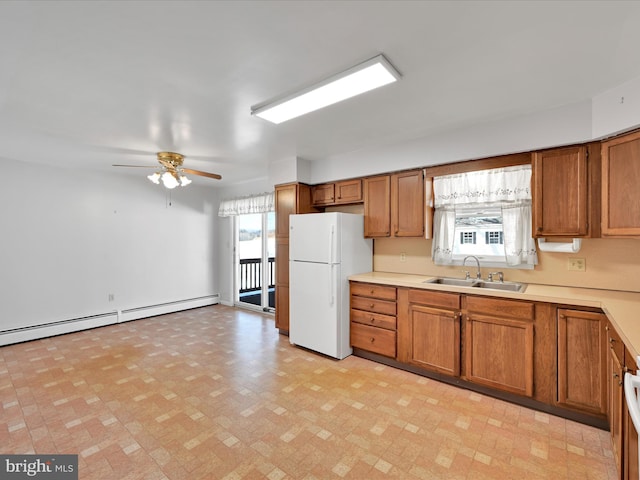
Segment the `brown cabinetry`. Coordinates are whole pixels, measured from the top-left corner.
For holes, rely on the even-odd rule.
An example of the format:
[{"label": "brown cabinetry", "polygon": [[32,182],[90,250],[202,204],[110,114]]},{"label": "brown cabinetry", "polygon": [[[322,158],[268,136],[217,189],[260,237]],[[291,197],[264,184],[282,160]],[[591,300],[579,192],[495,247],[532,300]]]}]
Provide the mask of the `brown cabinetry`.
[{"label": "brown cabinetry", "polygon": [[460,314],[460,295],[455,293],[439,292],[424,290],[411,289],[406,292],[408,307],[404,315],[399,315],[398,326],[398,360],[419,367],[452,376],[460,376],[460,349],[461,343]]},{"label": "brown cabinetry", "polygon": [[610,140],[602,142],[602,234],[609,236],[640,236],[640,190],[638,186],[640,182],[640,131],[620,136]]},{"label": "brown cabinetry", "polygon": [[351,304],[350,317],[350,335],[352,347],[357,348],[393,358],[396,358],[396,331],[397,327],[396,312],[396,288],[394,287],[363,283],[351,282],[350,287]]},{"label": "brown cabinetry", "polygon": [[[630,417],[625,399],[622,410],[623,424],[622,426],[623,430],[623,480],[638,480],[640,475],[639,471],[638,454],[638,433]],[[629,351],[625,347],[625,365],[624,370],[635,374],[638,367]]]},{"label": "brown cabinetry", "polygon": [[288,332],[289,328],[289,215],[300,213],[309,213],[317,210],[311,206],[311,191],[308,185],[297,183],[278,185],[275,188],[276,234],[276,254],[275,263],[276,273],[275,296],[276,305],[275,320],[276,327],[283,333]]},{"label": "brown cabinetry", "polygon": [[365,237],[420,237],[424,236],[425,220],[425,190],[423,170],[414,170],[367,178],[364,181],[364,195]]},{"label": "brown cabinetry", "polygon": [[364,236],[368,238],[381,237],[389,237],[391,233],[391,205],[390,186],[391,184],[389,175],[365,178],[363,182],[364,186]]},{"label": "brown cabinetry", "polygon": [[614,329],[608,324],[606,328],[607,334],[607,342],[609,346],[609,352],[607,356],[608,376],[608,408],[610,429],[613,447],[613,452],[618,472],[622,475],[623,469],[623,404],[624,400],[623,385],[624,346]]},{"label": "brown cabinetry", "polygon": [[[589,235],[591,223],[598,223],[590,221],[590,203],[591,199],[589,185],[588,152],[587,145],[535,152],[532,159],[533,213],[533,236],[563,236],[584,237]],[[594,192],[597,200],[599,201],[598,192]]]},{"label": "brown cabinetry", "polygon": [[606,347],[605,329],[606,316],[599,313],[565,309],[558,309],[558,343],[557,347],[558,369],[558,381],[557,404],[561,406],[605,416],[607,404]]},{"label": "brown cabinetry", "polygon": [[362,179],[355,179],[317,185],[312,187],[312,204],[315,206],[324,206],[346,204],[360,203],[363,201],[362,188]]},{"label": "brown cabinetry", "polygon": [[466,300],[465,333],[465,377],[470,381],[508,392],[530,397],[533,396],[534,375],[534,303],[491,298],[467,296]]}]

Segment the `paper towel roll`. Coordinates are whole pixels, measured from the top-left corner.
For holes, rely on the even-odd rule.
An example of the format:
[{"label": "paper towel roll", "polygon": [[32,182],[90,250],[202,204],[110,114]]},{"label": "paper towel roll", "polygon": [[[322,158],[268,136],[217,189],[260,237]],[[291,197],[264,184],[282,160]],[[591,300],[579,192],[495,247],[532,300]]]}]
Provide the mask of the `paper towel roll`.
[{"label": "paper towel roll", "polygon": [[541,251],[546,252],[569,253],[576,253],[580,250],[581,246],[581,238],[574,238],[572,242],[546,242],[546,238],[538,238],[538,245]]}]

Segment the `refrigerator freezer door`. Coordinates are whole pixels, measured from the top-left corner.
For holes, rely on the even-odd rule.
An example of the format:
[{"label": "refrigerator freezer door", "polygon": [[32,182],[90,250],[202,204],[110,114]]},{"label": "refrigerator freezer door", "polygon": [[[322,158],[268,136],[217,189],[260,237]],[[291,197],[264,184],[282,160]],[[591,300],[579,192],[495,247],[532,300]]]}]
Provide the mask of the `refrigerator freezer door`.
[{"label": "refrigerator freezer door", "polygon": [[340,265],[323,264],[291,261],[290,266],[290,326],[289,335],[290,343],[316,351],[332,357],[341,359],[351,354],[351,348],[340,333],[339,313],[341,304],[340,291],[337,286],[340,275]]},{"label": "refrigerator freezer door", "polygon": [[339,227],[339,215],[335,213],[320,213],[318,214],[299,214],[290,216],[290,260],[323,263],[340,263],[339,238],[340,234]]}]

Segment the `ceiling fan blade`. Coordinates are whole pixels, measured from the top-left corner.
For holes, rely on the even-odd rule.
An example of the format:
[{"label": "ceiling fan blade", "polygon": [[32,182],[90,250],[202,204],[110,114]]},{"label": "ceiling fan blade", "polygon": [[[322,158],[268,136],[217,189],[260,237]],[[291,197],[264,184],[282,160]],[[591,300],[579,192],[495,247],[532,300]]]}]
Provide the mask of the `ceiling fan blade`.
[{"label": "ceiling fan blade", "polygon": [[152,168],[156,169],[159,167],[157,166],[136,165],[132,165],[116,164],[112,164],[112,166],[117,167],[121,167],[140,168]]},{"label": "ceiling fan blade", "polygon": [[222,179],[221,175],[201,171],[197,170],[194,170],[186,168],[181,169],[184,173],[197,175],[211,178],[216,179]]}]

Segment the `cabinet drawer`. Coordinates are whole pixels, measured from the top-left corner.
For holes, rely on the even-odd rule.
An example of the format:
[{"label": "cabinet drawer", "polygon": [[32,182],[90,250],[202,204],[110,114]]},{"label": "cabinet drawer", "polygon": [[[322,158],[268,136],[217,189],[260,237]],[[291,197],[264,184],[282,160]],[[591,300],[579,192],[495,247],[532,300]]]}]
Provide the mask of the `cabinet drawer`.
[{"label": "cabinet drawer", "polygon": [[351,309],[351,321],[372,326],[378,327],[395,331],[396,329],[396,318],[397,317],[359,310]]},{"label": "cabinet drawer", "polygon": [[367,298],[365,297],[351,296],[351,308],[361,310],[388,315],[396,316],[396,301],[391,301],[380,300],[373,298]]},{"label": "cabinet drawer", "polygon": [[384,300],[396,300],[396,288],[394,287],[374,284],[360,283],[351,283],[351,294],[360,296],[371,297]]},{"label": "cabinet drawer", "polygon": [[532,320],[534,319],[535,308],[534,303],[514,300],[508,300],[500,298],[467,296],[466,299],[466,309],[470,312],[476,312],[505,317]]},{"label": "cabinet drawer", "polygon": [[440,292],[424,290],[411,289],[413,290],[409,290],[409,302],[419,304],[445,308],[452,309],[460,309],[460,295],[453,293]]},{"label": "cabinet drawer", "polygon": [[352,347],[358,348],[390,357],[395,358],[396,354],[396,332],[393,331],[352,322],[350,334],[351,342]]}]

